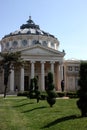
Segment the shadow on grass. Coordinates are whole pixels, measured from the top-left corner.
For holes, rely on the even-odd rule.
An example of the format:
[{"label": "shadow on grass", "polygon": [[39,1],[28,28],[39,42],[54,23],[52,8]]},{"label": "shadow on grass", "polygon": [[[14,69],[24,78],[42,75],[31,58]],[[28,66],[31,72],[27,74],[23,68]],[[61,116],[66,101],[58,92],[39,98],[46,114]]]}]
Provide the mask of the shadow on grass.
[{"label": "shadow on grass", "polygon": [[28,110],[21,112],[24,113],[30,112],[35,110],[47,108],[48,107],[42,106],[44,107],[39,107]]},{"label": "shadow on grass", "polygon": [[20,99],[16,101],[19,102],[20,102],[28,100],[27,99],[26,97],[25,99]]},{"label": "shadow on grass", "polygon": [[20,107],[31,104],[35,104],[32,102],[30,103],[25,103],[20,105],[14,106],[12,107]]},{"label": "shadow on grass", "polygon": [[71,115],[72,116],[68,116],[60,118],[59,118],[49,123],[43,127],[42,128],[42,129],[51,127],[52,126],[65,121],[70,120],[81,118],[81,116]]}]

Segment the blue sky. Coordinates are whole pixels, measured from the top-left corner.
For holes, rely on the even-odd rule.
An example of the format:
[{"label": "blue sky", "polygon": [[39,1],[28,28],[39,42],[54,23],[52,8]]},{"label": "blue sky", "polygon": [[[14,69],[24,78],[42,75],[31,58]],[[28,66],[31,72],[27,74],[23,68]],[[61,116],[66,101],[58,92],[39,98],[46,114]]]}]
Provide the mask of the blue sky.
[{"label": "blue sky", "polygon": [[59,42],[60,42],[59,51],[61,51],[64,49],[66,53],[65,59],[70,59],[74,58],[75,59],[87,60],[87,55],[86,57],[87,49],[87,0],[0,0],[0,39],[5,36],[5,35],[15,31],[15,30],[19,29],[22,24],[25,24],[29,17],[30,14],[35,23],[39,25],[41,29],[54,35],[58,38]]}]

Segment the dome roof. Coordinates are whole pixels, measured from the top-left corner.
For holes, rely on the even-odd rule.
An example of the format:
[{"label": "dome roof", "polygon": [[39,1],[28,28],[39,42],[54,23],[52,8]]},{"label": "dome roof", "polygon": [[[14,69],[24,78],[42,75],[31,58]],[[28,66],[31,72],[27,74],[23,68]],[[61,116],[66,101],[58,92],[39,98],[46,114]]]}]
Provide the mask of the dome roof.
[{"label": "dome roof", "polygon": [[29,19],[26,24],[23,24],[22,27],[21,25],[19,30],[16,30],[16,31],[4,36],[4,38],[11,36],[18,35],[19,35],[23,34],[21,35],[25,34],[23,35],[27,34],[27,35],[31,34],[34,35],[32,34],[37,35],[41,35],[50,36],[54,38],[55,38],[54,35],[48,34],[50,33],[45,32],[40,29],[39,25],[36,25],[31,18],[31,16],[29,16]]}]

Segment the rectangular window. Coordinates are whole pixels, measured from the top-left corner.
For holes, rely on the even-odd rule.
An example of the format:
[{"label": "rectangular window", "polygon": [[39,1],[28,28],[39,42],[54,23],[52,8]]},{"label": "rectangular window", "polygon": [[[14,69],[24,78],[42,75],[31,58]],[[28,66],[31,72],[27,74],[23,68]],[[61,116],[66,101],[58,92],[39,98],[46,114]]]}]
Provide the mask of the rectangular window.
[{"label": "rectangular window", "polygon": [[75,66],[75,71],[79,71],[79,67],[77,66]]},{"label": "rectangular window", "polygon": [[73,69],[73,67],[72,66],[68,66],[68,71],[72,71]]}]

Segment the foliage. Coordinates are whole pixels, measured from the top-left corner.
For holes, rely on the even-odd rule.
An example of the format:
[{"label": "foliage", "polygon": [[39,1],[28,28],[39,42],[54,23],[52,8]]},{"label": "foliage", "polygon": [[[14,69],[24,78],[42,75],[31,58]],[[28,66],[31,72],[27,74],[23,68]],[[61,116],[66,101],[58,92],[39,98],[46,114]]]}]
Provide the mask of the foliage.
[{"label": "foliage", "polygon": [[55,103],[56,101],[56,93],[54,89],[53,79],[53,75],[50,71],[48,74],[48,83],[47,90],[46,90],[48,95],[47,97],[47,101],[49,104],[51,108]]},{"label": "foliage", "polygon": [[17,96],[23,96],[27,97],[29,95],[29,91],[25,91],[23,92],[19,92],[18,91]]},{"label": "foliage", "polygon": [[33,79],[32,77],[30,84],[29,96],[32,100],[32,98],[36,98],[37,100],[37,104],[39,102],[40,96],[40,91],[38,89],[38,79],[39,78],[35,77]]},{"label": "foliage", "polygon": [[30,85],[29,94],[30,99],[31,99],[35,98],[34,85],[34,80],[33,77],[30,81]]},{"label": "foliage", "polygon": [[87,116],[87,62],[82,62],[80,65],[80,71],[79,73],[80,77],[79,82],[80,90],[79,88],[78,93],[79,101],[78,99],[77,104],[78,107],[81,111],[82,118],[83,117]]},{"label": "foliage", "polygon": [[8,52],[6,53],[0,53],[0,55],[2,58],[1,62],[0,63],[0,69],[1,67],[0,71],[2,69],[4,69],[4,83],[5,87],[4,92],[4,98],[6,95],[6,93],[8,81],[9,74],[11,73],[11,69],[14,69],[14,66],[18,64],[18,65],[22,65],[22,61],[20,52],[9,52],[11,53]]}]

